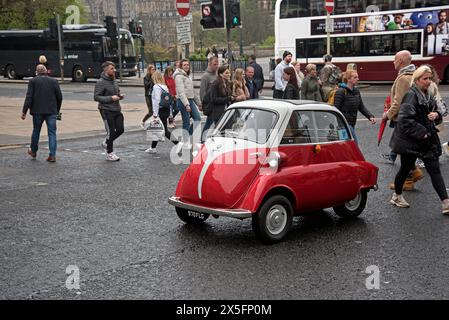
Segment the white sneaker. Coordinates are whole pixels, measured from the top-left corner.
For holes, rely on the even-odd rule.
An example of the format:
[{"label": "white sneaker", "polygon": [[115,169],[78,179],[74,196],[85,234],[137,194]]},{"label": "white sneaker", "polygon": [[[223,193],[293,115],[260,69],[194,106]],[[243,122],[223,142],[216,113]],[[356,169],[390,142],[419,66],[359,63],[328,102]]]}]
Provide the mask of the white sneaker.
[{"label": "white sneaker", "polygon": [[393,195],[390,201],[391,204],[400,208],[406,208],[410,207],[410,204],[403,198],[402,194],[400,195],[395,194],[397,193],[393,193]]},{"label": "white sneaker", "polygon": [[156,148],[151,148],[150,146],[150,148],[145,150],[146,153],[156,154],[157,152]]},{"label": "white sneaker", "polygon": [[416,166],[420,168],[425,168],[425,165],[423,161],[422,160],[418,158],[415,163]]},{"label": "white sneaker", "polygon": [[144,129],[145,129],[145,122],[141,122],[140,125],[141,128]]},{"label": "white sneaker", "polygon": [[116,154],[112,152],[112,153],[107,154],[107,161],[120,161],[120,159]]}]

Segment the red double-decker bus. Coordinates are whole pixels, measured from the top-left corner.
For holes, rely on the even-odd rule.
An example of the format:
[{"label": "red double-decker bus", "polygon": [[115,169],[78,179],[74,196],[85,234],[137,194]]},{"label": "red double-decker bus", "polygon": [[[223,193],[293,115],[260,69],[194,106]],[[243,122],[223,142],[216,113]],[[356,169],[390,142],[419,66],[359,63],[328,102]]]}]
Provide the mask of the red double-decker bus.
[{"label": "red double-decker bus", "polygon": [[[331,53],[334,57],[333,62],[345,71],[347,63],[357,63],[360,79],[366,81],[393,81],[397,74],[393,67],[392,63],[397,52],[403,50],[409,50],[412,54],[414,64],[419,65],[425,63],[435,65],[441,79],[449,82],[449,0],[335,0],[335,8],[332,17],[333,30],[331,34]],[[323,63],[322,56],[327,53],[326,28],[326,12],[323,0],[278,0],[276,4],[275,19],[275,33],[276,37],[275,56],[282,56],[283,50],[290,50],[301,63]]]}]

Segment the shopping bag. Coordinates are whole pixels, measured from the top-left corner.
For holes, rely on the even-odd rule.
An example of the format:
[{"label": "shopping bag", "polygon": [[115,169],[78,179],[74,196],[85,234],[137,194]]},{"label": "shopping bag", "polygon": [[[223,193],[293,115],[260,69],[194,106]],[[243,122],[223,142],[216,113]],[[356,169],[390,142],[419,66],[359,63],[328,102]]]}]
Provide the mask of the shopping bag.
[{"label": "shopping bag", "polygon": [[156,118],[156,119],[152,117],[145,122],[144,128],[146,131],[147,141],[157,141],[161,142],[165,141],[165,129],[164,125],[160,119],[161,118]]}]

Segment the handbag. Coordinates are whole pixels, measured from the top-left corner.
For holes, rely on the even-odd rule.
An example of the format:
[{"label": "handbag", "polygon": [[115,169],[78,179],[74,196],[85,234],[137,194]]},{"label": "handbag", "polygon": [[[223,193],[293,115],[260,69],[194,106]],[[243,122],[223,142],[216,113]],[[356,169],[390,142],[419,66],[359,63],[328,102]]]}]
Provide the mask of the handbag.
[{"label": "handbag", "polygon": [[158,85],[161,89],[162,90],[161,97],[159,104],[160,107],[163,108],[168,108],[172,107],[174,99],[172,95],[167,91],[163,89],[160,85]]},{"label": "handbag", "polygon": [[165,128],[160,118],[155,119],[152,117],[146,121],[144,125],[144,129],[146,130],[146,135],[147,141],[153,141],[164,142],[165,140]]}]

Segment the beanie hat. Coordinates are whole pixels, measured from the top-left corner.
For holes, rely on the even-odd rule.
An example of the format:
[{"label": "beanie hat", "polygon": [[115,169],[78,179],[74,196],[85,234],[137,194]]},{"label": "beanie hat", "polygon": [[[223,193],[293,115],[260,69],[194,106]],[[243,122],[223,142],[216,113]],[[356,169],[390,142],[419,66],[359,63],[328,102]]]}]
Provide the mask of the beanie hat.
[{"label": "beanie hat", "polygon": [[284,51],[283,55],[283,59],[285,59],[288,55],[292,55],[292,53],[288,51]]}]

